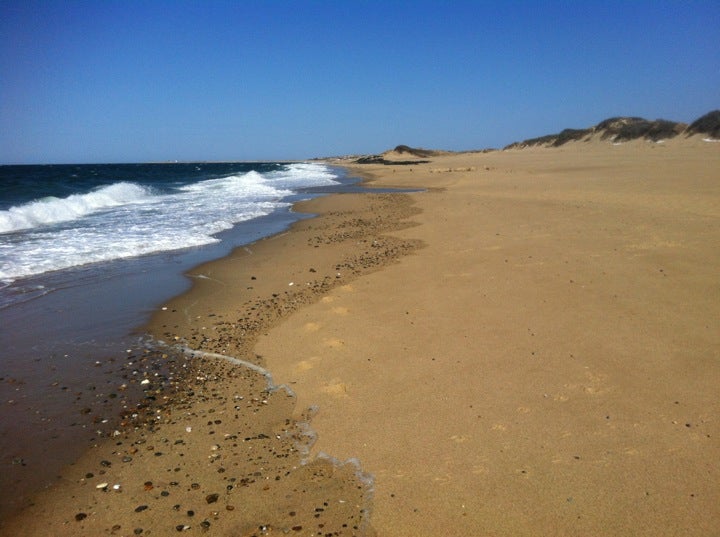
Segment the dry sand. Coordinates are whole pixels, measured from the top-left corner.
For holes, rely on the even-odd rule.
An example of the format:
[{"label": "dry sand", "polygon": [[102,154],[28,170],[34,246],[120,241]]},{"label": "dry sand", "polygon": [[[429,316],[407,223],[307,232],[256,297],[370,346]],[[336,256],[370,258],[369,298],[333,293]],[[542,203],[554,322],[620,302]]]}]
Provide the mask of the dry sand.
[{"label": "dry sand", "polygon": [[[356,168],[378,186],[424,187],[422,193],[338,195],[306,203],[300,208],[322,215],[192,272],[197,285],[157,313],[149,328],[160,338],[257,364],[250,369],[213,356],[190,359],[168,353],[178,372],[173,383],[155,396],[168,404],[152,409],[151,426],[120,429],[116,438],[93,449],[23,513],[0,528],[2,535],[171,535],[177,533],[231,535],[576,535],[716,535],[720,524],[720,402],[720,145],[694,138],[657,144],[578,142],[558,148],[442,155],[425,164],[397,166],[365,165]],[[369,481],[354,465],[314,457],[322,451],[342,461],[355,458],[374,479],[372,499]],[[312,438],[306,423],[311,405],[320,408],[310,424],[320,438],[307,454]],[[269,383],[264,367],[298,395]]]}]

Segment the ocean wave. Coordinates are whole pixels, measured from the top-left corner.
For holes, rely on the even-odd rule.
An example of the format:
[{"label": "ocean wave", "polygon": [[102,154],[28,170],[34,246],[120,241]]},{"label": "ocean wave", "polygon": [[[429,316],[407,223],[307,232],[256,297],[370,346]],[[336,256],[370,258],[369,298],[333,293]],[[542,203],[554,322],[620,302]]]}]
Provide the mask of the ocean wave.
[{"label": "ocean wave", "polygon": [[286,198],[301,188],[336,183],[336,177],[327,166],[313,164],[289,164],[273,170],[261,173],[255,170],[186,183],[166,183],[143,185],[131,182],[121,182],[64,198],[47,198],[15,207],[0,213],[0,280],[10,281],[77,266],[201,246],[219,242],[218,234],[244,221],[264,216],[289,205]]},{"label": "ocean wave", "polygon": [[297,187],[310,187],[331,185],[337,183],[337,175],[326,165],[314,163],[294,163],[288,165],[282,170],[271,172],[268,176],[276,183],[288,188]]},{"label": "ocean wave", "polygon": [[246,173],[202,181],[184,186],[179,189],[181,192],[204,195],[208,198],[216,198],[228,196],[247,201],[274,198],[290,195],[292,191],[272,184],[264,175],[253,170]]},{"label": "ocean wave", "polygon": [[25,230],[48,225],[72,221],[102,210],[132,203],[142,202],[152,196],[150,189],[133,183],[121,182],[99,188],[91,192],[71,195],[65,198],[49,197],[11,208],[7,210],[0,211],[0,233],[5,233]]}]

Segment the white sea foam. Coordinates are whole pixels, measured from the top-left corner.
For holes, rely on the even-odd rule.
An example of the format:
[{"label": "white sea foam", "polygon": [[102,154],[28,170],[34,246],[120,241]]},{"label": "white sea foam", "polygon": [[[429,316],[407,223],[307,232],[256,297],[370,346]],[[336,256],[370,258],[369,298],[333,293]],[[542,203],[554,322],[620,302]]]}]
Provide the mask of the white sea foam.
[{"label": "white sea foam", "polygon": [[72,195],[66,198],[49,197],[5,210],[0,211],[0,233],[4,233],[29,229],[45,225],[71,221],[102,210],[127,204],[140,202],[151,196],[149,190],[133,183],[122,182],[100,188],[89,193]]},{"label": "white sea foam", "polygon": [[124,182],[62,199],[48,198],[0,212],[0,280],[7,281],[80,265],[210,244],[219,241],[216,235],[240,222],[266,215],[289,204],[282,199],[299,188],[335,184],[334,176],[328,167],[315,164],[292,164],[281,170],[261,174],[255,171],[192,183],[164,193],[145,186]]},{"label": "white sea foam", "polygon": [[326,186],[336,183],[336,175],[326,166],[320,164],[310,163],[297,163],[288,166],[286,170],[268,173],[269,180],[281,187],[287,188],[300,187]]}]

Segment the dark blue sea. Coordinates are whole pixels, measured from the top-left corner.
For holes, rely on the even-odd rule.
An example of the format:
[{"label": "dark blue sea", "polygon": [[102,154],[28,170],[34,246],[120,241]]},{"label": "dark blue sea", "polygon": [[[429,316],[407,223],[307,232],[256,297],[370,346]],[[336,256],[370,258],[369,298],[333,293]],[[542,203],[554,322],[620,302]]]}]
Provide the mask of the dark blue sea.
[{"label": "dark blue sea", "polygon": [[293,202],[332,192],[355,189],[341,170],[317,163],[167,163],[159,164],[0,166],[0,491],[13,491],[0,497],[0,517],[21,505],[29,492],[52,482],[61,467],[75,459],[91,440],[108,434],[119,411],[133,406],[133,390],[119,391],[130,375],[147,373],[140,369],[153,366],[142,360],[148,343],[137,329],[162,302],[186,290],[190,284],[184,273],[197,264],[227,255],[234,248],[281,231],[303,216],[291,211]]}]

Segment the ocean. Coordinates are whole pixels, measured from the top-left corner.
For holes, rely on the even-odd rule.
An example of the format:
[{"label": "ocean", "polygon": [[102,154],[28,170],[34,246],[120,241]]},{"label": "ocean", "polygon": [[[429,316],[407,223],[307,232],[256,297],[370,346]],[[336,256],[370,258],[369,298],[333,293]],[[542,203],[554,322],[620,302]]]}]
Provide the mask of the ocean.
[{"label": "ocean", "polygon": [[190,288],[184,272],[205,261],[227,255],[234,248],[279,232],[304,216],[291,211],[292,203],[327,193],[358,189],[342,170],[317,163],[164,163],[156,164],[49,165],[0,166],[0,491],[13,491],[0,497],[0,517],[22,506],[31,492],[52,483],[61,467],[72,462],[94,440],[111,434],[119,415],[133,410],[142,396],[135,379],[162,374],[145,335],[138,329],[162,302]]}]

